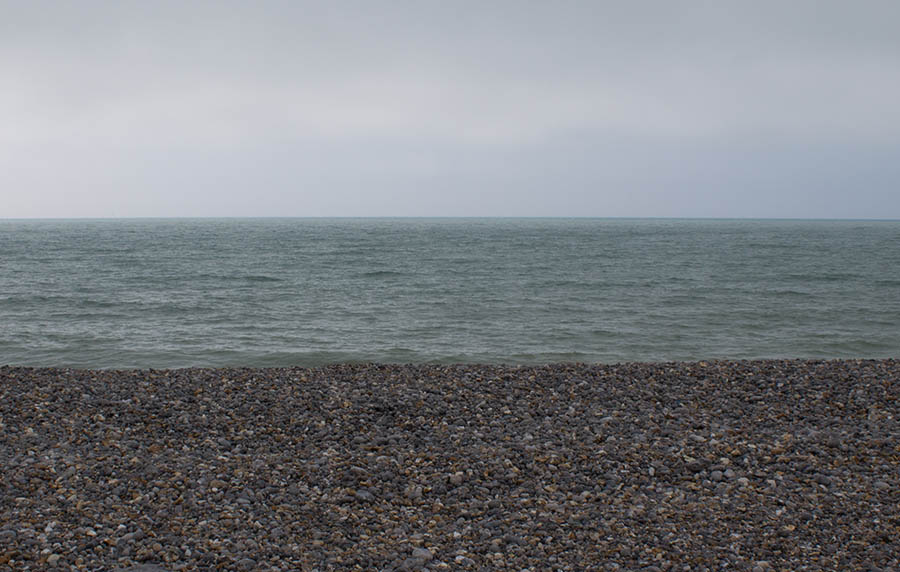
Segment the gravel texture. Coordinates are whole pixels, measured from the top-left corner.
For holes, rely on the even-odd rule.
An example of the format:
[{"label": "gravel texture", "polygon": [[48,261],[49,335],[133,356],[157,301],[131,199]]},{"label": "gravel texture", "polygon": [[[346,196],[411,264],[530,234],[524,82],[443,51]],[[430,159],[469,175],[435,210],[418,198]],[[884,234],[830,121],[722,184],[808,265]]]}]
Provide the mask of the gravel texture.
[{"label": "gravel texture", "polygon": [[900,570],[900,360],[797,361],[793,360],[605,365],[564,364],[529,367],[470,366],[338,365],[315,369],[202,369],[124,372],[0,367],[0,570],[479,570]]}]

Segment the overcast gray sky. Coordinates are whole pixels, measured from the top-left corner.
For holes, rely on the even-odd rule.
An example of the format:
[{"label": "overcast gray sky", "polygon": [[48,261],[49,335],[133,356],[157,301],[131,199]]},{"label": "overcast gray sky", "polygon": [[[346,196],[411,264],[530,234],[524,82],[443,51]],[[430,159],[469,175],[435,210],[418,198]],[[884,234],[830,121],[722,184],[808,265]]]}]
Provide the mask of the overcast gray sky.
[{"label": "overcast gray sky", "polygon": [[668,216],[900,218],[900,4],[897,0],[655,1],[303,1],[189,2],[0,0],[0,217],[239,216]]}]

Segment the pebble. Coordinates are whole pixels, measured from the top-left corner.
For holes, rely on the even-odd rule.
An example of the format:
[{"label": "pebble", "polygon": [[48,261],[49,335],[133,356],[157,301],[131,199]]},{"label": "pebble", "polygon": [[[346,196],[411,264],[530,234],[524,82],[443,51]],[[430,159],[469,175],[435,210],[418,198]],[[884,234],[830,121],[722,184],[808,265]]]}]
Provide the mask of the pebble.
[{"label": "pebble", "polygon": [[0,570],[62,569],[155,572],[181,570],[534,570],[665,570],[900,569],[900,547],[893,526],[900,521],[900,507],[889,495],[900,485],[899,364],[896,360],[770,360],[651,364],[503,366],[342,364],[313,368],[99,371],[0,367],[0,467]]}]

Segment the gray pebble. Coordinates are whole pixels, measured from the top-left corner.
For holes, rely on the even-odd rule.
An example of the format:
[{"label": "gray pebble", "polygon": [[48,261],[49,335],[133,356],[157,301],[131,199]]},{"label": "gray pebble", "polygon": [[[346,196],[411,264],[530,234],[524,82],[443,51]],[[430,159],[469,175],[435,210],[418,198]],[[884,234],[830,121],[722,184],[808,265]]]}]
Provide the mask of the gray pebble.
[{"label": "gray pebble", "polygon": [[[77,558],[81,569],[150,572],[186,570],[501,570],[658,569],[677,572],[719,569],[727,558],[730,567],[762,570],[801,569],[812,560],[822,567],[895,569],[898,563],[889,526],[900,514],[888,497],[894,486],[897,403],[900,364],[896,360],[758,361],[654,364],[503,366],[336,365],[313,368],[139,371],[42,370],[0,366],[0,418],[11,446],[0,452],[0,484],[6,508],[0,516],[0,568],[69,568]],[[865,548],[840,540],[854,537],[870,541]],[[860,425],[859,412],[879,411]],[[872,515],[877,513],[884,529],[873,529]],[[826,442],[840,435],[838,449]],[[665,554],[653,551],[665,539]]]}]

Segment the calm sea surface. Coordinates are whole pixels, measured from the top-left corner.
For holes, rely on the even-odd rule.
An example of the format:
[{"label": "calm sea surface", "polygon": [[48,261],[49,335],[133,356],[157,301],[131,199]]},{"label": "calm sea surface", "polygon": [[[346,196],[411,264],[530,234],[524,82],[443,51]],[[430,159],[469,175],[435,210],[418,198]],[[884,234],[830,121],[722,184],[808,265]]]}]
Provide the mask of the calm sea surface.
[{"label": "calm sea surface", "polygon": [[0,220],[0,364],[109,368],[249,365],[254,366],[313,365],[348,361],[527,363],[559,361],[603,362],[785,357],[900,357],[900,222],[732,220],[513,219],[136,219],[132,220]]}]

